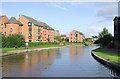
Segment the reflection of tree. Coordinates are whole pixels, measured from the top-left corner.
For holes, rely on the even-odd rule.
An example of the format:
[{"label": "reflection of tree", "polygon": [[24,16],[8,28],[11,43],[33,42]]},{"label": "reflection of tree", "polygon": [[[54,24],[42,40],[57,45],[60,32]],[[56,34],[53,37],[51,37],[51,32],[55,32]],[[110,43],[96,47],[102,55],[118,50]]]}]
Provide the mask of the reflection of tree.
[{"label": "reflection of tree", "polygon": [[3,57],[2,56],[2,60],[3,66],[14,63],[23,63],[24,58],[25,60],[25,55],[24,54],[21,54],[17,55],[11,55]]}]

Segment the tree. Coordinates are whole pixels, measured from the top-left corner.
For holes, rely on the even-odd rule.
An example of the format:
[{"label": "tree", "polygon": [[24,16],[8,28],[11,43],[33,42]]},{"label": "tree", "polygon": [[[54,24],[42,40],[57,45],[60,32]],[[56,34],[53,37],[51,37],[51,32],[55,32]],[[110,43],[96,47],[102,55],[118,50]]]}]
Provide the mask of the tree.
[{"label": "tree", "polygon": [[47,38],[48,42],[50,42],[50,38]]},{"label": "tree", "polygon": [[99,33],[99,39],[104,37],[104,36],[109,34],[108,30],[105,28],[103,28],[103,31]]},{"label": "tree", "polygon": [[6,47],[12,48],[10,47],[16,47],[14,48],[25,46],[25,40],[23,35],[17,34],[13,34],[15,35],[11,35],[7,36],[6,43]]},{"label": "tree", "polygon": [[60,42],[62,42],[61,36],[55,36],[57,37],[53,38]]}]

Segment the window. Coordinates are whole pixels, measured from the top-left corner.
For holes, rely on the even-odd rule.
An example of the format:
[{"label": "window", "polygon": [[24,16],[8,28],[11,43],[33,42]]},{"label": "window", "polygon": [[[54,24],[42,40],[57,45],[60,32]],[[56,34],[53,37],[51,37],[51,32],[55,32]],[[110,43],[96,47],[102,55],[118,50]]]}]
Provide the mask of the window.
[{"label": "window", "polygon": [[14,29],[10,28],[10,32],[14,31],[12,30]]},{"label": "window", "polygon": [[48,39],[50,36],[51,35],[48,35]]},{"label": "window", "polygon": [[41,36],[42,38],[42,34],[41,32]]},{"label": "window", "polygon": [[40,32],[40,27],[38,27],[38,32]]},{"label": "window", "polygon": [[47,31],[50,32],[50,30]]},{"label": "window", "polygon": [[32,26],[32,23],[30,22],[28,22],[28,26]]},{"label": "window", "polygon": [[3,29],[3,24],[1,24],[1,29]]},{"label": "window", "polygon": [[29,32],[29,36],[32,36],[32,34],[33,33]]},{"label": "window", "polygon": [[46,35],[45,33],[45,37],[46,39]]},{"label": "window", "polygon": [[38,36],[38,39],[40,39],[40,36]]},{"label": "window", "polygon": [[42,32],[42,28],[41,26],[41,30]]},{"label": "window", "polygon": [[21,25],[21,29],[22,31],[22,27]]},{"label": "window", "polygon": [[71,38],[72,40],[72,37]]},{"label": "window", "polygon": [[45,31],[46,33],[46,28]]},{"label": "window", "polygon": [[30,31],[32,31],[32,23],[28,22],[29,30]]},{"label": "window", "polygon": [[21,28],[19,25],[19,30]]},{"label": "window", "polygon": [[72,37],[72,34],[71,35]]},{"label": "window", "polygon": [[31,42],[31,40],[28,41]]},{"label": "window", "polygon": [[5,23],[5,27],[6,29],[6,25]]},{"label": "window", "polygon": [[29,31],[32,31],[32,27],[30,25],[29,27]]},{"label": "window", "polygon": [[5,31],[5,35],[6,37],[6,33]]}]

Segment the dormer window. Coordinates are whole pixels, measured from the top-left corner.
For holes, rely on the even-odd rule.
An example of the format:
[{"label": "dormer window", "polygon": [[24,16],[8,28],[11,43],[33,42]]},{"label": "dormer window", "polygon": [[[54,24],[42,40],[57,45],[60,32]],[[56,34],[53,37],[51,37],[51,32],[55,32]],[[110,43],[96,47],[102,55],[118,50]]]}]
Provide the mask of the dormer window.
[{"label": "dormer window", "polygon": [[30,22],[28,22],[28,26],[32,26],[32,23]]}]

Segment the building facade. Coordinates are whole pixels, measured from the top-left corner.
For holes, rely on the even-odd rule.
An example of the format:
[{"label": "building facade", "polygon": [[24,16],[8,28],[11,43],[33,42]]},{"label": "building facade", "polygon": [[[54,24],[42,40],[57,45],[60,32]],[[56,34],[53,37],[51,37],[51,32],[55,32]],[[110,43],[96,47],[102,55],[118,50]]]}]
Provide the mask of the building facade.
[{"label": "building facade", "polygon": [[78,31],[74,30],[73,31],[69,33],[69,42],[83,42],[83,39],[85,39],[85,35],[82,33]]},{"label": "building facade", "polygon": [[61,35],[61,39],[66,39],[66,35]]},{"label": "building facade", "polygon": [[60,34],[58,30],[55,30],[55,35],[54,33],[55,37],[57,36],[60,36]]},{"label": "building facade", "polygon": [[54,42],[54,29],[45,23],[41,22],[36,20],[31,17],[25,16],[26,15],[21,15],[17,21],[14,17],[12,17],[8,20],[9,19],[5,16],[4,15],[1,19],[0,17],[1,24],[0,25],[2,25],[0,29],[0,32],[4,34],[6,36],[8,36],[10,34],[22,34],[24,36],[25,40],[25,42],[49,42],[47,41],[52,42]]},{"label": "building facade", "polygon": [[3,15],[5,16],[0,16],[0,33],[5,34],[5,29],[6,27],[4,23],[7,21],[8,21],[8,20],[7,16]]},{"label": "building facade", "polygon": [[120,49],[120,17],[118,16],[116,16],[113,21],[114,21],[114,45],[116,49]]}]

